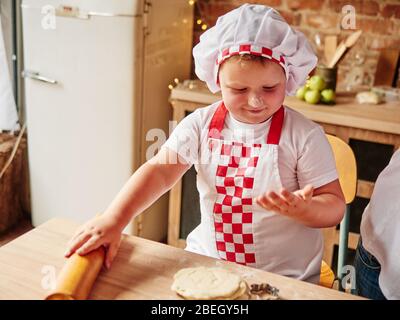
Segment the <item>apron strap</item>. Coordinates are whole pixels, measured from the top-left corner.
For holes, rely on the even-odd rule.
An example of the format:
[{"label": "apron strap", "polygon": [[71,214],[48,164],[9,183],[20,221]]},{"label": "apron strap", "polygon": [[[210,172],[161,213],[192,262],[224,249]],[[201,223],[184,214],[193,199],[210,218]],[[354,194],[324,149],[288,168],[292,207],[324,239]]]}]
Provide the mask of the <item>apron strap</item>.
[{"label": "apron strap", "polygon": [[272,144],[279,145],[284,118],[284,108],[282,105],[279,110],[273,115],[270,128],[267,139],[267,144]]},{"label": "apron strap", "polygon": [[[224,128],[225,118],[228,111],[222,101],[214,113],[209,126],[208,137],[213,138],[219,139],[221,136],[221,132]],[[271,124],[267,139],[267,144],[274,144],[278,145],[279,144],[284,118],[284,108],[282,105],[276,113],[272,117]]]},{"label": "apron strap", "polygon": [[209,126],[208,138],[214,138],[219,139],[221,135],[221,132],[223,129],[226,115],[228,111],[225,106],[223,102],[220,103],[220,104],[214,113]]}]

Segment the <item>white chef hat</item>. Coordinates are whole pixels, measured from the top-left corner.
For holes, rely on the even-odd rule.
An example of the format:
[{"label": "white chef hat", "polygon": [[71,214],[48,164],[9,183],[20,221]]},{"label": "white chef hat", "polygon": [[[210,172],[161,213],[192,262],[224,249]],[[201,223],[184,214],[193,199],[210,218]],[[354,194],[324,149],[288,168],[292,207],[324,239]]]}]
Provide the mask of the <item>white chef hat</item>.
[{"label": "white chef hat", "polygon": [[260,55],[280,64],[284,69],[286,76],[286,95],[293,95],[298,88],[303,85],[309,73],[317,65],[317,58],[313,51],[304,34],[291,28],[275,9],[263,5],[245,4],[218,18],[216,25],[202,34],[199,43],[194,47],[193,52],[195,64],[195,71],[200,80],[205,81],[213,94],[221,89],[218,83],[218,70],[222,62],[233,55],[246,54]]}]

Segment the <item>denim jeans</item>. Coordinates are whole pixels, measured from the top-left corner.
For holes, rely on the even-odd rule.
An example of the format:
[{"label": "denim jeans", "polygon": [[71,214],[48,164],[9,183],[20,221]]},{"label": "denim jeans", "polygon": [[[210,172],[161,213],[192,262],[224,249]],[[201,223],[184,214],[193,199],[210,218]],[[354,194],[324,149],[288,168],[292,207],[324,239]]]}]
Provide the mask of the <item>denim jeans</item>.
[{"label": "denim jeans", "polygon": [[379,284],[379,276],[381,269],[380,265],[376,258],[365,249],[362,245],[362,241],[360,237],[355,257],[354,265],[356,273],[356,294],[370,299],[379,300],[384,300],[386,299],[381,290]]}]

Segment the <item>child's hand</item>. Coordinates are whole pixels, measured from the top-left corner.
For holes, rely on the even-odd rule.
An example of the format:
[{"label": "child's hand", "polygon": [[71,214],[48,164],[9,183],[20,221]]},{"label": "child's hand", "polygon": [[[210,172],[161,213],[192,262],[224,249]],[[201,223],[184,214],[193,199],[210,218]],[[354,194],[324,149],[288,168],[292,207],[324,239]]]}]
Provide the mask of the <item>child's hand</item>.
[{"label": "child's hand", "polygon": [[294,192],[290,192],[284,188],[281,189],[280,193],[272,192],[274,191],[267,192],[260,196],[255,199],[256,203],[265,209],[268,210],[274,211],[286,216],[301,220],[303,214],[307,209],[311,201],[313,195],[314,189],[310,184],[301,189]]},{"label": "child's hand", "polygon": [[69,257],[75,252],[80,255],[84,255],[102,246],[106,248],[105,266],[109,269],[113,260],[116,255],[120,245],[122,229],[115,222],[112,217],[104,216],[99,216],[89,221],[77,230],[74,236],[70,240],[68,244],[68,248],[64,256]]}]

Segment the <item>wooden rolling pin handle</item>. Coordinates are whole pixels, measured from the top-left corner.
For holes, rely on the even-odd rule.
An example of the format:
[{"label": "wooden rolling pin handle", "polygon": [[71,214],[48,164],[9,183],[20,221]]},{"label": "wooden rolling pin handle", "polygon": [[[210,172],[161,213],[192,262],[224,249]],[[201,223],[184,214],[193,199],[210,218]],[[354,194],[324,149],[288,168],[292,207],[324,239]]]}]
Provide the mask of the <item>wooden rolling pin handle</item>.
[{"label": "wooden rolling pin handle", "polygon": [[97,277],[101,270],[105,257],[105,250],[103,246],[83,256],[81,256],[75,253],[68,259],[62,269],[58,278],[55,290],[48,295],[44,300],[83,300],[87,299]]}]

